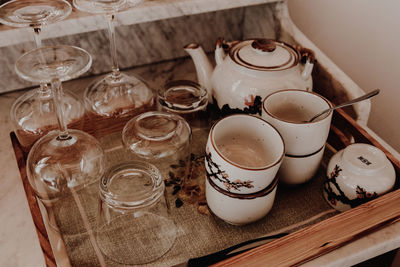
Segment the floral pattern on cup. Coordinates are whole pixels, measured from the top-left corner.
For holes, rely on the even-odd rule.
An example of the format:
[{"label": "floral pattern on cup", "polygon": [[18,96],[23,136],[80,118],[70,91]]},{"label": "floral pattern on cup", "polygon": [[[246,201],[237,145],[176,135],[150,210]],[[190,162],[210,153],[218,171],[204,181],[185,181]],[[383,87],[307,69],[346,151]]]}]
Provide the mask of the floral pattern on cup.
[{"label": "floral pattern on cup", "polygon": [[370,193],[372,192],[368,192],[363,188],[358,185],[356,189],[357,197],[354,199],[349,199],[340,187],[336,179],[342,171],[342,169],[339,165],[335,165],[334,169],[324,183],[324,188],[323,188],[325,196],[329,203],[331,205],[335,207],[340,203],[350,206],[352,208],[367,202],[374,199],[378,197],[378,195],[376,192]]},{"label": "floral pattern on cup", "polygon": [[276,129],[264,120],[258,117],[245,114],[236,114],[222,118],[213,125],[210,130],[207,142],[205,163],[206,169],[211,181],[215,183],[221,190],[238,194],[251,194],[265,189],[274,179],[283,159],[285,148],[282,137]]},{"label": "floral pattern on cup", "polygon": [[334,208],[339,211],[345,211],[365,203],[391,191],[394,187],[396,180],[396,174],[393,166],[383,151],[373,145],[362,143],[354,143],[339,151],[332,156],[327,166],[326,175],[327,179],[323,186],[323,195],[326,201]]},{"label": "floral pattern on cup", "polygon": [[229,180],[229,175],[223,170],[221,170],[220,165],[219,165],[212,161],[210,152],[207,152],[205,158],[206,174],[209,179],[217,180],[221,182],[224,186],[226,190],[230,192],[232,188],[238,191],[240,191],[240,187],[252,188],[254,187],[253,182],[252,180],[243,181],[239,179],[235,179],[234,181]]}]

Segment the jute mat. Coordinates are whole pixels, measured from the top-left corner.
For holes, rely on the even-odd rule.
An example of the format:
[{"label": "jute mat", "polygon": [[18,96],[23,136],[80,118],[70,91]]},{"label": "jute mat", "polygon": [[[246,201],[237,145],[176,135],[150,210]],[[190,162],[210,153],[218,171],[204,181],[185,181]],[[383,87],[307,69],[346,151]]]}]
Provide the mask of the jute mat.
[{"label": "jute mat", "polygon": [[[318,172],[310,182],[296,187],[286,187],[279,184],[274,206],[267,216],[257,222],[243,226],[231,226],[213,215],[199,214],[197,202],[191,203],[184,200],[183,205],[178,208],[175,203],[180,194],[173,194],[173,186],[167,187],[167,196],[171,211],[171,215],[175,222],[177,229],[177,237],[171,249],[159,259],[144,266],[172,266],[186,261],[191,258],[206,255],[245,241],[279,231],[291,232],[325,219],[335,214],[322,196],[322,188],[325,177],[325,171],[322,163]],[[79,210],[74,197],[70,196],[55,204],[52,210],[58,228],[64,240],[68,256],[72,266],[100,266],[99,260]],[[136,159],[132,154],[124,149],[121,143],[120,134],[114,134],[100,140],[106,152],[106,163],[108,167],[117,163]],[[95,231],[98,205],[98,181],[78,192],[80,204],[83,208],[91,230]],[[200,158],[207,137],[206,131],[194,133],[194,142],[192,149],[195,154],[193,158]],[[105,262],[109,266],[125,266],[115,262],[103,255]],[[204,182],[204,173],[198,176],[200,184]],[[119,245],[114,243],[108,246],[115,246]]]}]

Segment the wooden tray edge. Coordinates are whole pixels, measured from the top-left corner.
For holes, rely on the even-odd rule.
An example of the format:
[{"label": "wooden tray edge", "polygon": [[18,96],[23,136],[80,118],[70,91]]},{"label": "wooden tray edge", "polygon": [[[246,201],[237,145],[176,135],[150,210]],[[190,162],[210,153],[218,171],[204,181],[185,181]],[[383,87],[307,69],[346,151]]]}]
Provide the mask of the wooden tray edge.
[{"label": "wooden tray edge", "polygon": [[10,132],[10,137],[20,173],[23,185],[27,199],[29,207],[34,224],[38,237],[39,241],[43,254],[45,260],[46,266],[53,267],[57,266],[45,225],[35,194],[29,183],[26,172],[26,166],[25,157],[24,153],[21,148],[14,132]]}]

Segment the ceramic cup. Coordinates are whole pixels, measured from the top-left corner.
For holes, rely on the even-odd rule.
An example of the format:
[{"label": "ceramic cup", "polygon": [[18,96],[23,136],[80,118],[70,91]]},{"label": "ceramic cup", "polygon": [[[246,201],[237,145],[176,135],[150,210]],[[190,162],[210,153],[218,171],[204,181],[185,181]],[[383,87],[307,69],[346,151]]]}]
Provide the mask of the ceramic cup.
[{"label": "ceramic cup", "polygon": [[263,108],[262,117],[279,131],[283,138],[286,150],[284,159],[278,175],[281,181],[287,184],[298,184],[303,183],[312,178],[317,170],[323,155],[325,145],[329,132],[332,115],[332,111],[311,122],[305,122],[321,111],[333,106],[326,98],[315,93],[301,90],[281,90],[268,95],[263,102]]},{"label": "ceramic cup", "polygon": [[300,157],[288,156],[285,155],[282,163],[280,168],[278,172],[278,176],[281,177],[285,184],[290,185],[297,185],[306,182],[311,179],[309,178],[314,176],[317,171],[319,167],[319,163],[320,163],[323,157],[324,151],[325,146],[320,149],[320,150],[313,154],[305,157],[303,156]]},{"label": "ceramic cup", "polygon": [[266,216],[271,209],[274,202],[276,193],[278,180],[277,177],[264,189],[258,192],[250,194],[236,194],[222,189],[213,182],[213,180],[208,177],[206,179],[206,197],[208,206],[210,209],[216,216],[230,224],[237,225],[242,225],[257,221]]},{"label": "ceramic cup", "polygon": [[213,125],[210,131],[206,147],[206,151],[205,164],[207,177],[211,180],[219,187],[229,192],[240,194],[248,194],[257,192],[266,188],[274,179],[282,161],[285,147],[281,136],[276,129],[264,120],[254,116],[240,114],[226,117],[220,120]]},{"label": "ceramic cup", "polygon": [[394,187],[395,181],[395,171],[393,166],[382,151],[371,145],[358,143],[353,144],[338,152],[331,158],[327,168],[327,178],[324,184],[323,193],[326,200],[332,207],[340,211],[345,211],[364,203],[390,191]]}]

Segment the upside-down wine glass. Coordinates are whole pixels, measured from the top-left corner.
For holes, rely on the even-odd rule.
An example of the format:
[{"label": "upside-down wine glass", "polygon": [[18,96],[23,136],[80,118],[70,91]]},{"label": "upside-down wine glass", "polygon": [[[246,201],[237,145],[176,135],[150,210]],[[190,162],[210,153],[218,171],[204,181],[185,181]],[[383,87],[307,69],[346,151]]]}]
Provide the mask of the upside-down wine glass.
[{"label": "upside-down wine glass", "polygon": [[155,94],[143,80],[133,75],[128,75],[124,73],[120,72],[117,57],[114,22],[116,13],[122,10],[125,10],[139,4],[143,0],[74,0],[73,3],[76,8],[83,11],[96,14],[103,14],[107,18],[111,57],[112,63],[112,72],[89,85],[84,94],[84,100],[86,108],[90,111],[93,116],[91,120],[95,126],[103,128],[112,126],[115,129],[122,128],[129,119],[141,113],[155,109]]},{"label": "upside-down wine glass", "polygon": [[78,191],[101,177],[104,170],[104,153],[98,141],[90,135],[80,130],[68,130],[61,105],[63,95],[61,81],[72,79],[87,71],[91,64],[91,57],[85,50],[72,46],[59,45],[57,46],[46,46],[27,52],[17,60],[15,68],[18,74],[24,79],[34,82],[42,81],[51,84],[54,96],[53,100],[56,112],[59,129],[51,131],[38,140],[30,150],[27,160],[27,171],[28,179],[36,194],[46,207],[50,207],[59,200],[72,194],[78,206],[82,206],[76,196]]},{"label": "upside-down wine glass", "polygon": [[[53,103],[51,90],[44,81],[40,81],[40,87],[29,91],[19,97],[14,103],[10,112],[10,116],[15,128],[17,137],[24,150],[28,151],[34,142],[49,131],[57,128],[57,123],[55,115],[54,117],[55,109]],[[61,0],[12,0],[0,6],[0,22],[6,25],[14,27],[30,27],[33,29],[36,48],[42,47],[40,33],[43,26],[63,20],[71,13],[72,7],[67,1]],[[71,127],[79,129],[83,129],[83,118],[85,110],[83,105],[76,96],[70,93],[65,93],[63,100],[63,106],[66,122]]]}]

